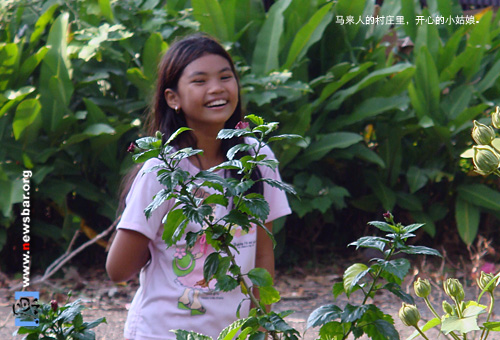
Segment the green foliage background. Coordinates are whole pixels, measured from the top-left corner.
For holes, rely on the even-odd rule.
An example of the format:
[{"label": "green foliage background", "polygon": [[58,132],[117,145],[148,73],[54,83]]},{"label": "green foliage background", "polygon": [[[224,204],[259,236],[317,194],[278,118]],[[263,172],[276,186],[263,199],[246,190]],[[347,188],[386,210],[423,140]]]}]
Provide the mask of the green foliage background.
[{"label": "green foliage background", "polygon": [[[287,142],[275,147],[284,180],[295,185],[301,199],[290,197],[294,214],[285,221],[276,222],[280,253],[286,251],[289,259],[297,259],[323,245],[331,254],[362,234],[367,221],[384,210],[396,211],[408,221],[424,222],[427,236],[472,244],[478,233],[499,239],[495,227],[500,209],[500,195],[496,190],[497,180],[474,176],[469,162],[460,160],[460,154],[471,145],[470,131],[472,119],[484,120],[500,96],[499,23],[491,9],[476,15],[473,24],[451,24],[449,19],[464,16],[460,7],[445,0],[429,0],[427,9],[414,0],[386,0],[379,9],[371,0],[277,0],[266,13],[261,0],[120,0],[31,1],[25,0],[1,2],[0,17],[0,254],[20,254],[23,225],[20,214],[23,199],[22,170],[31,169],[31,230],[34,267],[44,266],[65,250],[77,229],[90,237],[115,221],[120,180],[133,163],[125,149],[140,133],[154,84],[157,60],[176,37],[201,30],[217,37],[233,55],[240,73],[245,110],[280,123],[280,132],[305,135],[306,142]],[[339,24],[350,15],[356,20],[374,15],[405,17],[406,25],[374,24]],[[438,14],[449,21],[444,24],[418,24],[416,17],[435,18]],[[102,259],[105,255],[102,247],[85,255],[88,260]],[[20,270],[19,262],[2,263],[3,270]],[[414,47],[398,48],[397,40],[411,39]]]}]

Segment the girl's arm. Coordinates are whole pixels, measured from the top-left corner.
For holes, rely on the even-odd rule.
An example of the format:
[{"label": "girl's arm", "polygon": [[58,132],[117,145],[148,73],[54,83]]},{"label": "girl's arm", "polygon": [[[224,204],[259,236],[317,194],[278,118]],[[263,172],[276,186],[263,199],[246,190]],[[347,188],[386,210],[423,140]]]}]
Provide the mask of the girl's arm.
[{"label": "girl's arm", "polygon": [[106,263],[106,270],[111,280],[115,282],[122,282],[130,279],[139,272],[141,268],[145,265],[150,258],[150,253],[148,247],[150,240],[144,235],[136,231],[124,229],[118,229],[116,236],[110,248]]},{"label": "girl's arm", "polygon": [[[273,244],[272,240],[262,228],[258,227],[257,230],[256,258],[255,268],[263,268],[267,270],[271,275],[274,279],[275,270],[275,266]],[[264,225],[271,233],[272,231],[273,222],[269,222]],[[255,289],[254,292],[255,296],[258,297],[258,289]],[[267,307],[268,311],[270,310],[270,306]]]}]

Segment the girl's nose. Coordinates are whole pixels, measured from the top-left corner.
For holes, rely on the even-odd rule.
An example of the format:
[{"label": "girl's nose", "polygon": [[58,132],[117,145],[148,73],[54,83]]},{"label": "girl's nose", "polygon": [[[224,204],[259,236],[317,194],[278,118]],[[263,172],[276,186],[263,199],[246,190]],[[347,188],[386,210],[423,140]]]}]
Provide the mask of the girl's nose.
[{"label": "girl's nose", "polygon": [[220,80],[215,80],[211,82],[210,81],[209,93],[214,93],[214,94],[223,92],[224,90],[224,88]]}]

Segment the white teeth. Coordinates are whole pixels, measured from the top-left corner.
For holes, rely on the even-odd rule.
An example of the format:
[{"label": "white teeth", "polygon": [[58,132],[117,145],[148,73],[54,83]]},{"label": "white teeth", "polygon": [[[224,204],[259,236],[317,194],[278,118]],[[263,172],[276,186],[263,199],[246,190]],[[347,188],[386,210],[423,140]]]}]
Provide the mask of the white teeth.
[{"label": "white teeth", "polygon": [[220,99],[222,100],[216,100],[207,104],[206,106],[209,107],[211,107],[223,105],[227,103],[227,100],[226,100]]}]

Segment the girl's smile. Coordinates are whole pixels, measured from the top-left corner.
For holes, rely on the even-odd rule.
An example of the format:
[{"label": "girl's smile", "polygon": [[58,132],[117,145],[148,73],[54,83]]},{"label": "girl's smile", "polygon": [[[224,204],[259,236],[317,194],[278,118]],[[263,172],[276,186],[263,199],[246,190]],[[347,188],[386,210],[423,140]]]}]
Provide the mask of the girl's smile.
[{"label": "girl's smile", "polygon": [[187,125],[194,130],[213,128],[217,131],[223,128],[225,123],[231,116],[235,110],[238,102],[238,83],[229,63],[225,58],[215,54],[206,54],[187,65],[179,79],[176,91],[169,89],[165,90],[165,95],[168,105],[174,108],[176,107],[182,111],[185,117]]}]

